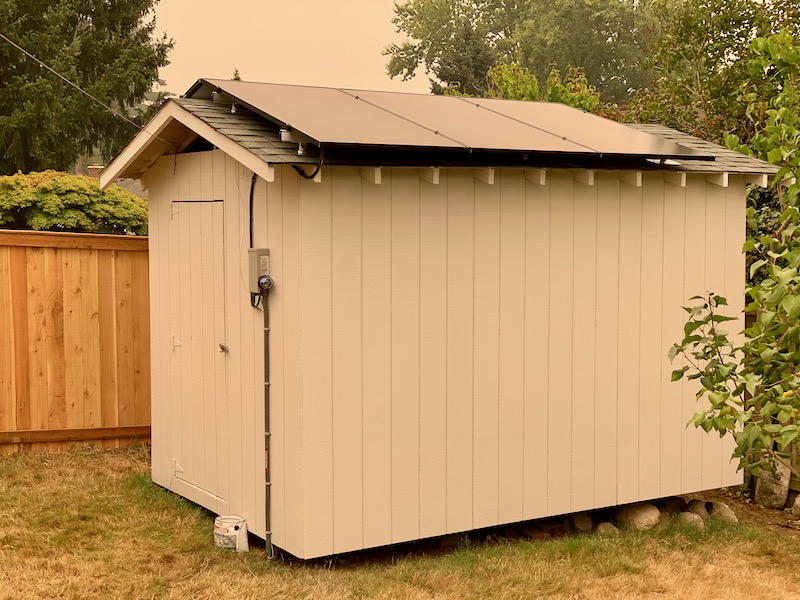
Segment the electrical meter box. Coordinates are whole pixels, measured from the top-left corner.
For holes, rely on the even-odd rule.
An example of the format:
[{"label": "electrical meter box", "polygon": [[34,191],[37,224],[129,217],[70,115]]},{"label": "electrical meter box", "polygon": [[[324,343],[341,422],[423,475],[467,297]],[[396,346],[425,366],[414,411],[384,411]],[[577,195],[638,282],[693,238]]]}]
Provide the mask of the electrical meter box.
[{"label": "electrical meter box", "polygon": [[258,281],[261,276],[270,276],[270,253],[269,249],[259,248],[251,248],[248,250],[249,258],[249,277],[248,279],[249,291],[254,294],[261,294]]}]

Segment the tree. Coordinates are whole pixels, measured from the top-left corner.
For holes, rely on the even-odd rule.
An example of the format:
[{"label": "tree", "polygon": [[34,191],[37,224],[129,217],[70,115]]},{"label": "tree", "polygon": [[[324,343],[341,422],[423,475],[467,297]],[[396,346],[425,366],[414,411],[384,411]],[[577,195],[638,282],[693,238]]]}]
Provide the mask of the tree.
[{"label": "tree", "polygon": [[460,28],[453,32],[452,44],[442,48],[441,55],[431,68],[431,72],[435,75],[436,80],[431,80],[431,92],[438,94],[443,94],[450,90],[456,90],[471,95],[483,95],[487,87],[487,73],[496,62],[496,50],[485,42],[480,33],[467,24],[462,24]]},{"label": "tree", "polygon": [[612,115],[617,106],[602,103],[598,90],[589,83],[582,69],[573,66],[562,79],[561,72],[554,68],[547,77],[544,92],[540,95],[538,79],[526,68],[516,63],[500,63],[491,68],[487,74],[489,87],[485,95],[492,98],[501,98],[514,100],[559,102],[585,111]]},{"label": "tree", "polygon": [[533,72],[540,81],[544,81],[553,68],[565,73],[572,67],[581,67],[589,83],[598,89],[602,98],[609,102],[621,102],[627,99],[629,90],[649,84],[651,77],[649,71],[642,68],[645,56],[641,47],[640,37],[649,22],[648,3],[629,0],[534,0],[529,2],[526,17],[515,32],[515,39],[518,44],[518,60]]},{"label": "tree", "polygon": [[744,112],[746,104],[732,101],[739,93],[743,83],[749,80],[752,90],[765,102],[774,95],[775,90],[766,74],[754,79],[747,71],[747,63],[753,55],[750,43],[754,38],[774,34],[787,26],[795,36],[800,30],[800,5],[794,0],[652,0],[651,8],[653,15],[646,32],[647,66],[655,71],[655,79],[651,85],[636,92],[629,105],[628,120],[636,122],[657,122],[711,141],[721,142],[724,132],[732,132],[745,142],[754,135],[755,125]]},{"label": "tree", "polygon": [[[149,14],[157,0],[0,0],[0,32],[96,98],[139,123],[143,117],[134,110],[157,80],[159,68],[168,64],[167,55],[174,43],[164,35],[155,37],[155,19]],[[111,157],[137,132],[133,126],[108,111],[39,65],[5,40],[0,41],[0,174],[54,168],[63,170],[69,168],[80,154],[89,154],[98,147],[104,157]]]},{"label": "tree", "polygon": [[[644,58],[638,42],[641,21],[648,13],[640,7],[645,3],[631,0],[407,0],[396,5],[393,23],[409,39],[401,44],[390,44],[384,52],[390,57],[387,69],[391,77],[401,75],[407,80],[422,66],[431,76],[432,91],[439,93],[452,89],[475,95],[484,95],[488,88],[486,73],[492,66],[502,63],[518,63],[532,72],[539,81],[545,81],[553,68],[567,73],[571,67],[582,67],[590,84],[598,89],[605,100],[620,101],[626,97],[628,88],[650,81],[640,65]],[[576,27],[580,28],[580,35],[575,35]]]},{"label": "tree", "polygon": [[98,180],[80,175],[72,175],[54,171],[6,176],[0,176],[0,226],[8,228],[59,231],[78,231],[98,233],[128,234],[147,235],[147,201],[113,184],[105,191],[100,191]]},{"label": "tree", "polygon": [[[684,327],[684,339],[671,348],[670,357],[682,356],[687,364],[673,372],[673,381],[686,377],[701,384],[696,397],[708,399],[705,407],[691,421],[707,431],[716,430],[721,436],[732,435],[736,441],[735,457],[756,476],[763,470],[773,470],[776,462],[782,463],[800,477],[800,470],[790,462],[790,452],[800,441],[800,182],[800,48],[792,31],[780,34],[754,40],[748,49],[752,57],[745,66],[748,76],[742,87],[744,94],[765,75],[773,78],[777,93],[765,107],[754,97],[746,109],[755,129],[747,151],[781,166],[774,184],[789,178],[795,180],[779,198],[781,213],[770,233],[759,231],[766,221],[757,219],[756,207],[748,207],[749,236],[742,251],[755,253],[758,258],[750,266],[751,283],[746,290],[749,302],[745,310],[756,317],[741,343],[734,343],[721,326],[731,318],[719,314],[726,300],[712,292],[694,299],[697,305],[686,308],[690,318]],[[730,144],[737,144],[739,139],[728,137]]]},{"label": "tree", "polygon": [[390,77],[401,76],[404,80],[413,77],[419,67],[423,67],[428,74],[433,75],[431,82],[432,91],[441,93],[450,88],[473,95],[482,95],[487,88],[486,74],[498,57],[508,52],[514,30],[521,14],[521,6],[525,0],[408,0],[395,4],[393,23],[399,32],[409,38],[401,44],[389,44],[383,53],[390,57],[387,68]]}]

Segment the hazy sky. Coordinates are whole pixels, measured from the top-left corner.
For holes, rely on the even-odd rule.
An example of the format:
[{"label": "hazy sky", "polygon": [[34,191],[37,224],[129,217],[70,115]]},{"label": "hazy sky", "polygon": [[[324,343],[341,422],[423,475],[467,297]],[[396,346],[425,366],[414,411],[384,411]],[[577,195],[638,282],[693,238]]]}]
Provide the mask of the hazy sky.
[{"label": "hazy sky", "polygon": [[167,83],[166,90],[182,95],[197,78],[230,78],[237,67],[243,80],[414,92],[428,92],[427,76],[418,76],[410,82],[389,78],[385,71],[387,57],[381,55],[382,47],[399,38],[390,22],[394,0],[220,0],[161,0],[156,8],[157,32],[166,32],[175,40],[175,47],[170,56],[171,64],[162,70],[161,76]]}]

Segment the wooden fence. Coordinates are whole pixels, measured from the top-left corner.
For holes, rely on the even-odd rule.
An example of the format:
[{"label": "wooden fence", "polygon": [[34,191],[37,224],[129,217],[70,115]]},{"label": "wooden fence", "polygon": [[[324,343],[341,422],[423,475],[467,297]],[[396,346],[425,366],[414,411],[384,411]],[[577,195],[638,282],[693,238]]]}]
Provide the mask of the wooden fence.
[{"label": "wooden fence", "polygon": [[116,447],[150,435],[150,393],[148,239],[137,237],[0,230],[0,452],[6,453],[27,444],[40,449],[58,450],[75,441],[95,441],[105,447]]}]

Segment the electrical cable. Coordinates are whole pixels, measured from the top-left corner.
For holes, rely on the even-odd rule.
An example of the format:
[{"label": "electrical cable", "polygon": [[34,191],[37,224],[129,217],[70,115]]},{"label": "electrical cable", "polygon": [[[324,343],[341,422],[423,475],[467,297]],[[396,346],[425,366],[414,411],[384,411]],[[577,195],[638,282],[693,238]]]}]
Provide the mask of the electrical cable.
[{"label": "electrical cable", "polygon": [[249,247],[253,249],[254,237],[254,194],[255,186],[257,178],[257,174],[254,172],[251,179],[249,197]]},{"label": "electrical cable", "polygon": [[290,166],[302,177],[306,179],[314,179],[320,171],[323,165],[324,159],[324,148],[320,146],[320,156],[319,161],[314,171],[309,175],[304,172],[302,168],[297,165],[293,164]]},{"label": "electrical cable", "polygon": [[272,540],[271,497],[272,486],[270,462],[271,454],[270,386],[271,386],[270,376],[270,322],[268,304],[268,288],[262,290],[262,306],[264,322],[264,388],[265,392],[264,401],[265,455],[265,541],[268,559],[273,561],[276,557],[276,552]]},{"label": "electrical cable", "polygon": [[2,33],[0,33],[0,39],[2,39],[47,70],[83,94],[115,116],[122,119],[127,123],[170,146],[174,148],[174,144],[167,141],[153,133],[146,131],[144,127],[122,114],[100,100],[84,89],[61,74],[34,55],[17,44]]}]

